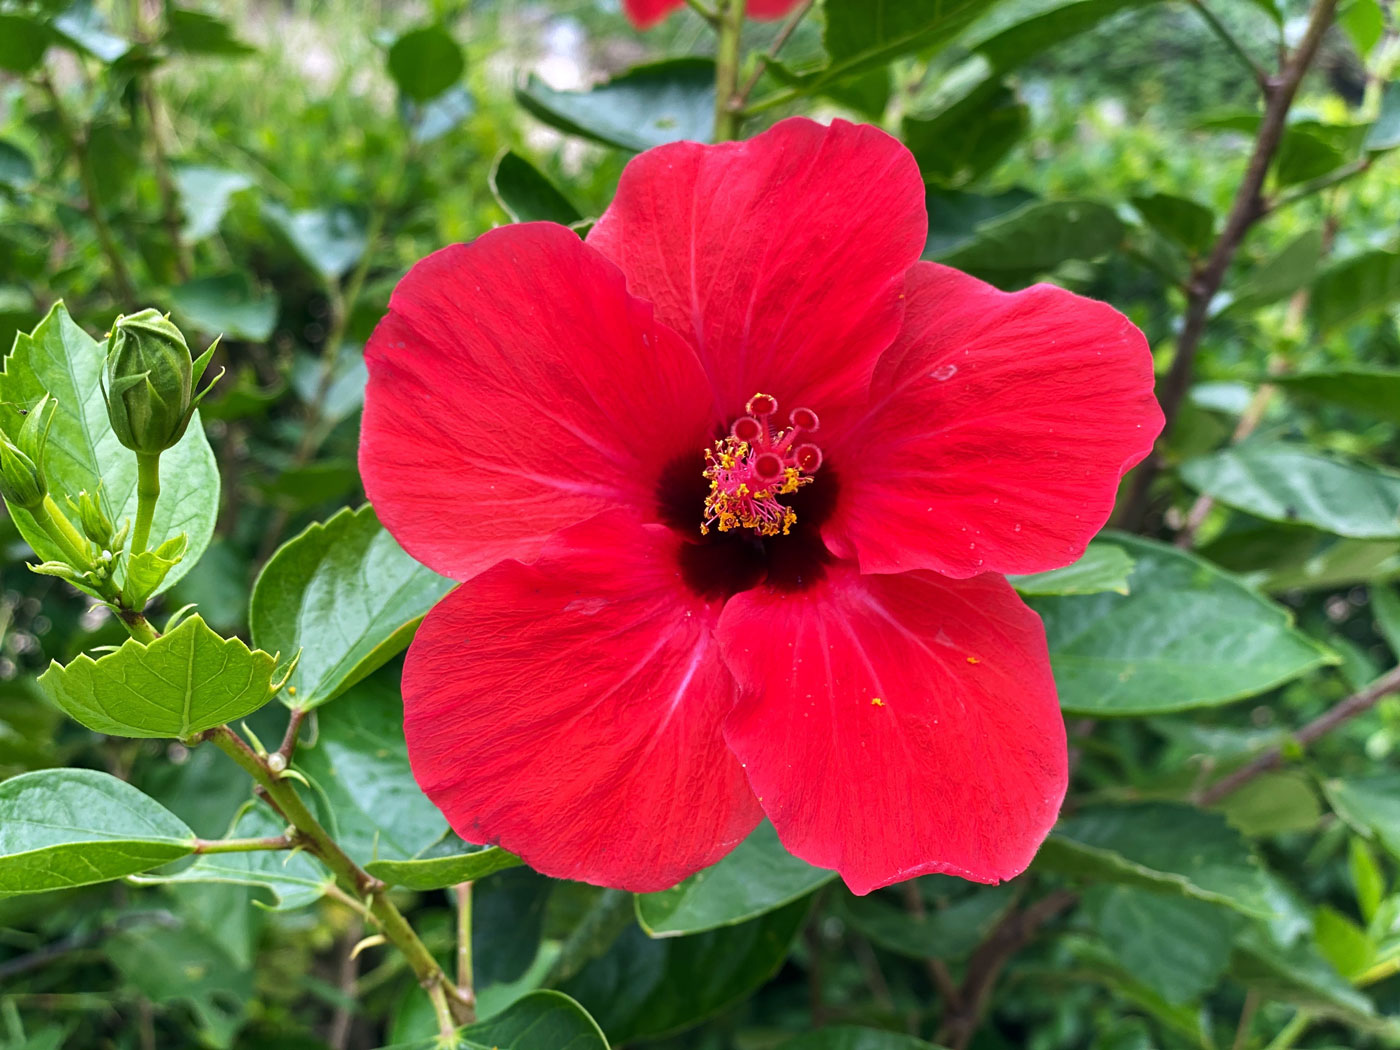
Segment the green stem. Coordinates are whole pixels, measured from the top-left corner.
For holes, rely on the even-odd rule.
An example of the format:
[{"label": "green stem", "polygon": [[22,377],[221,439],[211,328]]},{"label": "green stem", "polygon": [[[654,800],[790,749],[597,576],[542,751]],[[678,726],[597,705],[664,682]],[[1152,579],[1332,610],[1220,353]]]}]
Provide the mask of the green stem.
[{"label": "green stem", "polygon": [[801,88],[793,87],[786,87],[744,106],[741,111],[741,116],[750,116],[793,101],[801,97],[804,93]]},{"label": "green stem", "polygon": [[472,945],[472,882],[465,882],[455,887],[457,902],[457,986],[460,997],[469,1002],[475,1002]]},{"label": "green stem", "polygon": [[713,27],[717,22],[718,17],[715,11],[707,6],[700,0],[686,0],[687,5],[693,9],[698,15]]},{"label": "green stem", "polygon": [[138,501],[137,516],[131,543],[131,553],[135,555],[144,552],[147,548],[155,509],[160,493],[159,464],[159,453],[141,453],[137,452],[138,470]]},{"label": "green stem", "polygon": [[1267,1046],[1266,1050],[1289,1050],[1304,1033],[1311,1023],[1313,1018],[1306,1010],[1299,1010],[1290,1021]]},{"label": "green stem", "polygon": [[716,60],[716,103],[714,127],[714,141],[732,140],[739,136],[741,117],[741,105],[736,105],[739,99],[739,79],[741,56],[741,35],[745,10],[745,0],[718,0],[716,29],[718,33]]},{"label": "green stem", "polygon": [[404,956],[437,1007],[439,999],[448,1004],[447,1016],[455,1023],[468,1023],[475,1019],[472,1006],[457,997],[451,983],[433,956],[388,896],[386,885],[363,870],[336,843],[302,800],[290,781],[274,773],[264,757],[253,751],[244,740],[225,725],[208,732],[207,737],[237,764],[263,789],[274,806],[297,831],[305,848],[321,860],[352,896],[367,900],[369,911],[388,941],[394,944]]},{"label": "green stem", "polygon": [[293,838],[286,835],[258,838],[237,838],[212,840],[196,839],[193,853],[198,854],[208,854],[291,849],[295,844]]}]

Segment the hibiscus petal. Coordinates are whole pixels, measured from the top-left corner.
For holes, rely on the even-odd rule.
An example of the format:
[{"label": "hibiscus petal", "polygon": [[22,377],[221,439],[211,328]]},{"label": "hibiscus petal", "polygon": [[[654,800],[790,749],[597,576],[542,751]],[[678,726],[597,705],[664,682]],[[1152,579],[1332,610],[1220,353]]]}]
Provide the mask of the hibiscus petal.
[{"label": "hibiscus petal", "polygon": [[561,533],[532,567],[505,561],[456,589],[428,614],[411,645],[403,677],[406,734],[414,775],[457,832],[469,842],[500,844],[546,875],[644,892],[663,889],[721,858],[754,828],[761,815],[737,761],[725,746],[720,725],[736,693],[712,635],[720,604],[695,597],[682,585],[677,558],[681,540],[664,527],[639,525],[615,512]]},{"label": "hibiscus petal", "polygon": [[654,319],[651,306],[628,294],[620,270],[565,227],[536,222],[493,230],[470,244],[454,245],[424,259],[400,282],[366,352],[370,375],[361,434],[360,467],[368,495],[382,523],[414,557],[439,572],[462,580],[505,558],[532,559],[551,534],[619,504],[650,507],[663,466],[706,445],[715,414],[703,373],[689,345]]},{"label": "hibiscus petal", "polygon": [[837,870],[856,894],[926,873],[948,873],[984,883],[1010,878],[1026,868],[1055,819],[1067,785],[1066,741],[1041,624],[1003,579],[989,574],[961,582],[925,572],[863,577],[848,566],[830,571],[822,582],[803,591],[751,590],[729,600],[717,629],[726,661],[740,683],[741,699],[725,726],[726,739],[746,768],[750,784],[789,851],[813,864]]},{"label": "hibiscus petal", "polygon": [[[627,18],[639,30],[649,29],[676,10],[684,6],[685,0],[624,0],[623,7]],[[802,0],[749,0],[746,9],[746,15],[757,20],[774,20],[782,17],[795,8]]]},{"label": "hibiscus petal", "polygon": [[822,532],[834,552],[857,558],[864,572],[894,572],[922,567],[960,578],[984,572],[1029,573],[1060,567],[1077,559],[1111,513],[1121,476],[1148,454],[1164,420],[1153,392],[1152,358],[1142,332],[1110,306],[1046,284],[1009,294],[950,268],[922,262],[910,271],[904,327],[877,365],[871,388],[871,414],[830,457],[842,479],[841,502]]},{"label": "hibiscus petal", "polygon": [[889,345],[899,326],[904,273],[924,248],[927,224],[922,180],[906,147],[880,130],[836,120],[830,127],[794,117],[747,141],[706,146],[687,141],[659,147],[633,158],[623,173],[615,199],[588,236],[588,243],[616,261],[626,273],[630,291],[656,304],[658,319],[694,341],[725,413],[735,413],[757,391],[775,395],[784,412],[801,404],[814,409],[827,422],[834,410],[861,398],[879,353]]}]

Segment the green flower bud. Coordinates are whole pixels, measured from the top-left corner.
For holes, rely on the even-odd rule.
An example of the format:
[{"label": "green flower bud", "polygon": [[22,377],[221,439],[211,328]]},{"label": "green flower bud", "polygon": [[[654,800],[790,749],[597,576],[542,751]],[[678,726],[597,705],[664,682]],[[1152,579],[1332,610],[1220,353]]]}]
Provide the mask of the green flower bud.
[{"label": "green flower bud", "polygon": [[155,309],[149,308],[131,316],[119,316],[108,337],[104,394],[113,431],[124,446],[138,453],[156,455],[177,443],[184,434],[194,410],[218,377],[196,396],[192,390],[201,378],[217,346],[218,339],[195,361],[179,328]]},{"label": "green flower bud", "polygon": [[0,494],[9,505],[32,510],[43,502],[48,490],[43,468],[45,447],[57,404],[46,394],[28,414],[13,443],[4,433],[0,431]]},{"label": "green flower bud", "polygon": [[99,498],[83,490],[79,494],[76,504],[72,499],[67,500],[76,512],[83,532],[99,549],[112,549],[114,531],[114,525],[102,509]]}]

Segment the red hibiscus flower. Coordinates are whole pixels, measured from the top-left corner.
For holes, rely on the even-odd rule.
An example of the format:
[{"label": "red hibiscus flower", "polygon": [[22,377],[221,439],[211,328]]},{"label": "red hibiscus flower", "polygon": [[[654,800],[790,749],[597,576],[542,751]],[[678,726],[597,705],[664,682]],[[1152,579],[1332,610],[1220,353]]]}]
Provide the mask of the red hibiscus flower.
[{"label": "red hibiscus flower", "polygon": [[1120,476],[1147,453],[1162,424],[1143,335],[1111,307],[1046,285],[1011,294],[919,257],[927,236],[923,183],[910,153],[874,127],[791,119],[744,143],[666,145],[635,157],[587,242],[553,223],[509,225],[421,260],[399,285],[367,351],[370,376],[359,459],[367,490],[384,524],[419,561],[463,582],[426,617],[409,651],[403,679],[407,740],[416,779],[467,841],[501,844],[545,874],[641,891],[660,890],[724,856],[766,813],[793,854],[839,872],[857,894],[929,871],[992,882],[1022,872],[1054,821],[1066,786],[1066,744],[1041,624],[1000,574],[1041,571],[1072,562],[1109,515]]},{"label": "red hibiscus flower", "polygon": [[[623,0],[624,13],[637,30],[649,29],[665,19],[671,13],[685,5],[686,0]],[[747,16],[759,20],[775,20],[783,17],[799,5],[802,0],[748,0],[745,12]]]}]

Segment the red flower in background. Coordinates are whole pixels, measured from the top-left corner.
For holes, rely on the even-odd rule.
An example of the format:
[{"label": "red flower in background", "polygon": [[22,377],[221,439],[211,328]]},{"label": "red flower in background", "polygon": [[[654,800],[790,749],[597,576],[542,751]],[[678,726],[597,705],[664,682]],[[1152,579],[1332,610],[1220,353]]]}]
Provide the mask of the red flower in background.
[{"label": "red flower in background", "polygon": [[[623,0],[624,13],[630,22],[639,30],[646,30],[656,25],[672,13],[685,5],[686,0]],[[759,20],[775,20],[783,17],[799,5],[802,0],[748,0],[745,13],[749,17]]]},{"label": "red flower in background", "polygon": [[540,223],[504,227],[421,260],[399,285],[367,351],[370,374],[359,459],[367,490],[384,524],[416,559],[463,582],[428,615],[411,646],[403,678],[408,746],[417,781],[467,841],[498,843],[546,874],[642,891],[662,889],[725,855],[766,813],[793,854],[839,873],[857,894],[929,871],[994,882],[1022,871],[1053,823],[1066,786],[1066,741],[1040,622],[999,574],[1042,571],[1072,562],[1109,515],[1120,476],[1147,453],[1162,424],[1143,335],[1111,307],[1046,285],[1011,294],[919,257],[927,236],[923,185],[914,160],[898,141],[871,127],[790,119],[746,143],[665,145],[634,158],[586,243],[564,227]]}]

